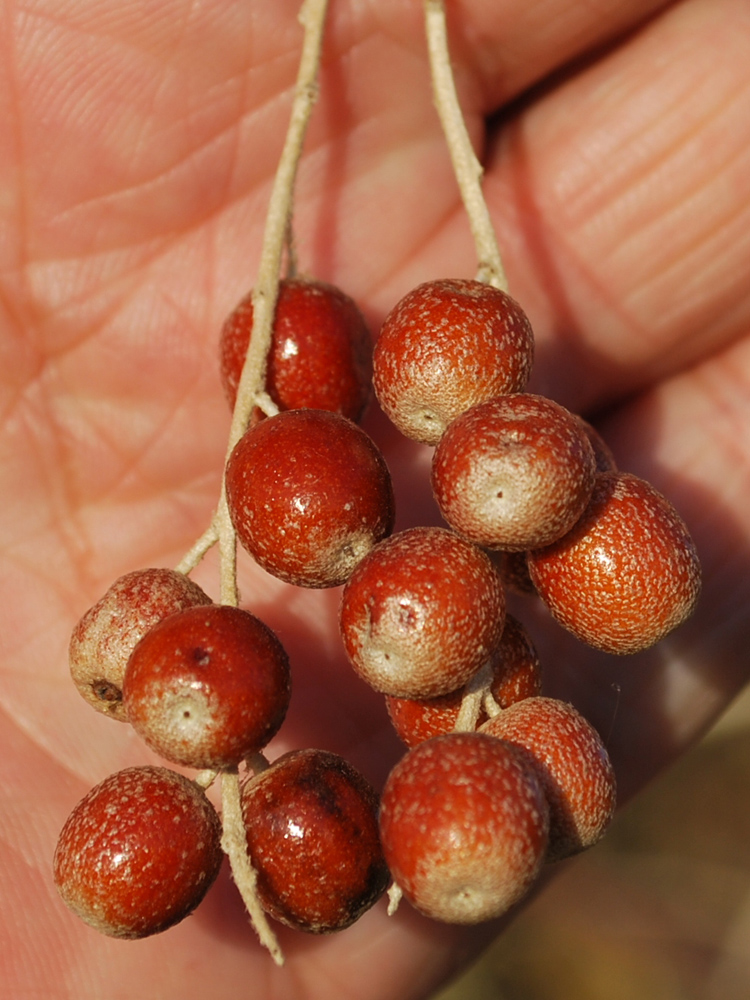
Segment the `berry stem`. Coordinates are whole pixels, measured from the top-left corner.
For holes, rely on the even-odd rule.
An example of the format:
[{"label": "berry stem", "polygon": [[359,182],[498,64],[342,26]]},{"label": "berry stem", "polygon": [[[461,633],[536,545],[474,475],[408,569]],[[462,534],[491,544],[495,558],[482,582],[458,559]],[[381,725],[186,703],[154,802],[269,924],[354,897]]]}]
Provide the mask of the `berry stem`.
[{"label": "berry stem", "polygon": [[425,22],[434,101],[442,125],[460,192],[475,244],[478,260],[477,278],[507,293],[508,287],[495,233],[481,186],[483,169],[474,152],[458,99],[448,46],[445,8],[443,0],[424,0]]},{"label": "berry stem", "polygon": [[261,943],[270,953],[276,964],[280,966],[284,964],[284,957],[275,935],[269,924],[258,897],[256,889],[257,875],[251,864],[248,856],[245,829],[241,805],[239,775],[236,769],[222,772],[221,780],[222,800],[222,823],[223,829],[221,845],[229,860],[233,877],[242,897],[253,927]]},{"label": "berry stem", "polygon": [[487,661],[471,679],[466,686],[459,713],[454,728],[455,732],[473,732],[476,728],[482,706],[489,689],[492,678],[492,668],[491,663]]},{"label": "berry stem", "polygon": [[395,916],[403,896],[403,892],[400,886],[393,880],[387,892],[388,899],[387,916]]},{"label": "berry stem", "polygon": [[229,437],[228,450],[232,449],[246,429],[250,415],[265,381],[266,361],[270,344],[284,248],[292,245],[290,233],[295,179],[308,123],[318,94],[317,81],[328,0],[305,0],[300,11],[299,18],[305,32],[289,126],[275,177],[266,218],[258,275],[252,294],[253,324],[249,347],[239,384]]},{"label": "berry stem", "polygon": [[214,516],[209,526],[206,530],[197,540],[175,568],[175,571],[188,575],[200,562],[208,550],[218,541],[219,535],[217,527],[216,519]]},{"label": "berry stem", "polygon": [[502,713],[503,709],[497,702],[488,688],[483,694],[482,705],[486,714],[489,718],[493,718]]}]

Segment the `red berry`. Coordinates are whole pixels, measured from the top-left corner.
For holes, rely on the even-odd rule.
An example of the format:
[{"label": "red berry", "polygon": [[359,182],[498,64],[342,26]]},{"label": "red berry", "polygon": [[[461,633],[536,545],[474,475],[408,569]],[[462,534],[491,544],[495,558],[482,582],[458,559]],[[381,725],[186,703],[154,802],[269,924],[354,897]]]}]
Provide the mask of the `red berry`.
[{"label": "red berry", "polygon": [[594,453],[596,468],[597,472],[617,472],[617,466],[613,453],[599,432],[588,422],[581,417],[576,415],[577,419],[588,437]]},{"label": "red berry", "polygon": [[454,733],[430,739],[407,753],[389,774],[381,799],[380,832],[386,860],[395,881],[411,904],[426,916],[451,923],[470,924],[498,917],[524,896],[538,874],[545,855],[548,833],[548,807],[536,776],[511,746],[481,733]]},{"label": "red berry", "polygon": [[[364,319],[354,301],[337,288],[319,281],[288,278],[280,283],[271,345],[267,365],[266,391],[281,410],[316,408],[337,412],[355,421],[361,417],[371,394],[372,356],[372,339]],[[229,316],[222,329],[220,347],[222,384],[229,403],[233,408],[252,330],[253,316],[252,299],[248,294]]]},{"label": "red berry", "polygon": [[593,845],[601,838],[613,815],[616,802],[616,787],[615,776],[607,752],[596,730],[570,705],[550,698],[534,697],[514,704],[482,726],[481,732],[497,737],[514,746],[530,766],[534,767],[550,807],[550,823],[548,861],[558,860],[581,851]]},{"label": "red berry", "polygon": [[202,589],[185,575],[169,569],[151,568],[132,572],[120,577],[94,606],[87,611],[75,627],[70,641],[69,656],[71,675],[80,694],[97,710],[120,721],[127,721],[122,701],[122,683],[128,659],[135,645],[146,632],[167,616],[191,606],[210,604],[211,600]]},{"label": "red berry", "polygon": [[599,476],[588,507],[572,531],[552,545],[528,554],[530,575],[537,590],[555,618],[582,641],[610,653],[629,654],[652,646],[691,615],[700,591],[700,567],[697,554],[685,524],[671,504],[648,483],[630,474],[605,473]]},{"label": "red berry", "polygon": [[250,859],[258,877],[257,888],[263,906],[274,918],[291,927],[313,933],[326,933],[347,927],[375,903],[387,887],[389,875],[379,842],[377,817],[378,797],[368,783],[347,761],[335,754],[313,749],[288,753],[242,787],[242,805]]},{"label": "red berry", "polygon": [[126,769],[108,777],[88,793],[73,810],[60,835],[53,861],[54,881],[66,905],[84,921],[101,932],[118,938],[141,938],[168,929],[192,912],[202,899],[218,874],[222,858],[220,822],[213,807],[197,784],[168,769],[147,766]]},{"label": "red berry", "polygon": [[395,425],[408,437],[430,444],[437,443],[449,423],[474,404],[498,395],[520,391],[526,385],[533,361],[533,335],[527,317],[515,301],[502,291],[477,281],[462,279],[444,279],[422,284],[407,294],[386,318],[375,347],[373,383],[380,405]]},{"label": "red berry", "polygon": [[162,621],[138,643],[129,661],[124,680],[123,697],[129,721],[149,746],[166,759],[186,767],[219,769],[233,766],[265,745],[278,730],[286,714],[290,698],[290,673],[287,655],[272,630],[249,612],[223,605],[187,609]]},{"label": "red berry", "polygon": [[[500,644],[491,658],[492,670],[490,693],[501,708],[505,708],[517,701],[541,694],[541,670],[536,650],[527,631],[521,623],[511,615],[507,614]],[[458,690],[433,699],[409,699],[386,696],[387,710],[397,733],[409,748],[434,736],[450,732],[455,728],[466,688],[462,687]],[[477,727],[489,719],[483,708],[477,721]]]},{"label": "red berry", "polygon": [[341,585],[368,550],[392,530],[394,515],[393,495],[390,475],[382,455],[366,433],[346,418],[321,410],[287,411],[265,420],[248,430],[233,450],[226,469],[226,487],[229,510],[241,543],[264,569],[283,580],[300,586],[327,587]]},{"label": "red berry", "polygon": [[560,405],[542,396],[519,394],[491,399],[474,407],[452,422],[433,454],[432,477],[433,489],[443,515],[456,532],[484,547],[522,551],[548,544],[569,530],[583,512],[592,490],[596,470],[593,450],[580,421]]},{"label": "red berry", "polygon": [[379,544],[359,565],[344,588],[340,613],[340,628],[346,651],[356,671],[377,691],[399,697],[433,697],[461,687],[488,660],[501,640],[506,602],[500,580],[487,555],[445,529],[424,527],[406,530]]}]

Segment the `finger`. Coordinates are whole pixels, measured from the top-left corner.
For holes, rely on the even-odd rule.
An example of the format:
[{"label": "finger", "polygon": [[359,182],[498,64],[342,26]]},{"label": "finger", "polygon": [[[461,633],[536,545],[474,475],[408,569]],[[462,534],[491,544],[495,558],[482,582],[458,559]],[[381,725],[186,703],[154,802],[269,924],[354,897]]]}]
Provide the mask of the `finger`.
[{"label": "finger", "polygon": [[515,295],[531,312],[539,347],[533,385],[578,409],[594,408],[685,367],[744,334],[750,322],[750,239],[750,67],[746,57],[750,28],[747,6],[739,0],[716,5],[708,0],[695,0],[670,8],[624,44],[531,105],[499,135],[487,186]]}]

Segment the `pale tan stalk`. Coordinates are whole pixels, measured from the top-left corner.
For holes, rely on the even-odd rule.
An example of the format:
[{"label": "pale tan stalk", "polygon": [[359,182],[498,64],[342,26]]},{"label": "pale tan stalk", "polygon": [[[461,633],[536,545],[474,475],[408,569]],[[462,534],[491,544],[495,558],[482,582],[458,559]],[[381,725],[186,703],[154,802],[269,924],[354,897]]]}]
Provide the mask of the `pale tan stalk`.
[{"label": "pale tan stalk", "polygon": [[458,99],[448,46],[444,0],[425,0],[424,5],[426,30],[434,101],[443,129],[461,196],[469,222],[478,258],[478,279],[507,292],[508,287],[494,229],[482,190],[483,169],[474,152]]},{"label": "pale tan stalk", "polygon": [[466,686],[459,713],[454,728],[454,732],[471,732],[475,731],[485,696],[489,693],[489,689],[492,678],[492,667],[489,661],[473,676]]},{"label": "pale tan stalk", "polygon": [[284,957],[278,942],[259,900],[256,887],[257,876],[248,856],[245,829],[241,806],[239,775],[237,770],[223,771],[221,777],[222,805],[222,847],[229,860],[233,878],[241,895],[254,929],[261,943],[270,953],[276,964],[280,966],[284,964]]},{"label": "pale tan stalk", "polygon": [[[258,405],[268,416],[279,411],[265,391],[266,369],[285,247],[292,270],[296,268],[292,231],[294,185],[306,130],[317,95],[317,81],[328,0],[304,0],[298,19],[304,27],[304,38],[290,121],[272,189],[265,225],[258,274],[252,294],[253,320],[250,342],[238,387],[226,451],[225,465],[235,445],[247,428],[253,408]],[[222,818],[222,847],[229,859],[232,873],[258,937],[278,965],[283,965],[283,954],[259,900],[256,887],[257,876],[248,857],[245,828],[241,808],[239,774],[236,768],[221,772]],[[220,500],[208,528],[185,555],[177,567],[182,572],[190,572],[218,540],[220,554],[220,601],[225,605],[238,606],[236,534],[229,515],[225,487],[223,481]],[[252,771],[258,771],[264,759],[259,753],[248,762]],[[198,782],[205,788],[213,779],[213,772],[201,772]]]}]

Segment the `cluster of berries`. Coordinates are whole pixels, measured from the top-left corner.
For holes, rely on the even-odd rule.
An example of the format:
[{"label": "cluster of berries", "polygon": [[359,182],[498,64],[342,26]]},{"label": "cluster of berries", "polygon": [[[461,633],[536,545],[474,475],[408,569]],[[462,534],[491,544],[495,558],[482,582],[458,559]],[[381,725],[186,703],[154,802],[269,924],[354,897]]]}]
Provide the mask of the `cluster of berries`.
[{"label": "cluster of berries", "polygon": [[[289,659],[276,636],[249,611],[214,603],[189,577],[171,570],[145,569],[122,577],[77,624],[70,646],[71,673],[82,695],[99,711],[129,723],[167,762],[212,773],[248,764],[240,796],[248,852],[265,912],[290,926],[318,934],[347,927],[379,898],[392,878],[392,906],[402,893],[419,911],[438,920],[470,924],[500,915],[523,896],[545,863],[580,851],[598,841],[615,811],[615,778],[607,753],[595,729],[569,704],[542,696],[538,657],[524,626],[506,612],[505,585],[536,592],[562,625],[589,645],[614,653],[632,653],[652,645],[689,616],[699,593],[700,569],[692,541],[676,510],[649,483],[618,471],[607,447],[585,421],[549,399],[524,392],[533,363],[533,336],[527,317],[507,293],[475,280],[440,280],[414,288],[388,315],[374,349],[355,303],[330,285],[293,278],[281,283],[265,389],[280,411],[267,418],[257,409],[226,464],[224,488],[232,521],[241,544],[267,572],[298,587],[343,587],[339,621],[343,645],[356,672],[386,699],[390,717],[408,750],[388,777],[381,798],[344,759],[322,750],[300,750],[268,764],[260,753],[281,727],[291,697]],[[164,768],[142,767],[112,775],[79,803],[62,831],[54,863],[57,887],[72,910],[105,933],[135,938],[163,930],[193,911],[216,876],[222,853],[221,824],[200,783]],[[394,495],[387,466],[377,446],[358,424],[373,387],[383,410],[406,436],[433,446],[432,487],[447,528],[417,527],[394,534]],[[221,337],[221,372],[227,398],[233,406],[252,328],[250,297],[229,316]]]}]

